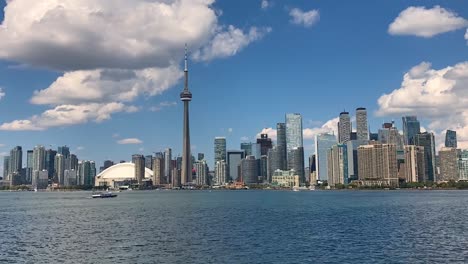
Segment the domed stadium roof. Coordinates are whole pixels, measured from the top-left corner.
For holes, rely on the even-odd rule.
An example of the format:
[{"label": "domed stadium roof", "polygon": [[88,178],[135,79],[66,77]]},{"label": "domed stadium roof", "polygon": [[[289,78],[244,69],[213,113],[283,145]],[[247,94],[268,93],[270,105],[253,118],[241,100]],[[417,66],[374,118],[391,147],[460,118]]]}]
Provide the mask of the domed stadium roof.
[{"label": "domed stadium roof", "polygon": [[[133,163],[119,163],[108,168],[97,175],[96,178],[100,179],[111,180],[131,179],[135,179],[135,164]],[[147,168],[145,168],[145,178],[152,178],[153,176],[153,171]]]}]

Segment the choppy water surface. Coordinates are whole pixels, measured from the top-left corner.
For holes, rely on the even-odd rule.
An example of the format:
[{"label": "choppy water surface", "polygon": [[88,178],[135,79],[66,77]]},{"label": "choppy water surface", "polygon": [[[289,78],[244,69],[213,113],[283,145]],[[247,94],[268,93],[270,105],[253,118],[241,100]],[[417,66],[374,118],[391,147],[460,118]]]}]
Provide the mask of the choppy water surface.
[{"label": "choppy water surface", "polygon": [[468,191],[311,191],[307,192],[263,191],[131,191],[121,193],[114,199],[89,199],[90,192],[54,193],[0,192],[0,262],[15,263],[261,263],[468,263]]}]

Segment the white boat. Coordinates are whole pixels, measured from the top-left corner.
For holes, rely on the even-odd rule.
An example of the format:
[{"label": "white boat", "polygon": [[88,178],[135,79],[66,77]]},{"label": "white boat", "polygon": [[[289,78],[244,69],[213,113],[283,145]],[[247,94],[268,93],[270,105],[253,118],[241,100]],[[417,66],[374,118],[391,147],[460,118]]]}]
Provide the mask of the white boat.
[{"label": "white boat", "polygon": [[112,198],[117,197],[117,195],[110,192],[107,192],[103,193],[97,193],[92,195],[92,198]]}]

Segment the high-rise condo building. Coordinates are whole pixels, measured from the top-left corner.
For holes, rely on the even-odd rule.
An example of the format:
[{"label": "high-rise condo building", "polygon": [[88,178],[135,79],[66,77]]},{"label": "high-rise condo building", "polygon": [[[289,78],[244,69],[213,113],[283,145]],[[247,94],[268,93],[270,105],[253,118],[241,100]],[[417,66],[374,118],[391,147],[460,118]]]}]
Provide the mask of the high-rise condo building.
[{"label": "high-rise condo building", "polygon": [[404,148],[404,162],[400,168],[399,177],[405,179],[405,182],[409,183],[414,182],[424,182],[425,166],[424,151],[424,147],[412,145],[406,145]]},{"label": "high-rise condo building", "polygon": [[153,166],[153,157],[152,155],[149,155],[145,156],[145,167],[151,170],[152,170]]},{"label": "high-rise condo building", "polygon": [[22,151],[22,147],[20,146],[16,146],[10,151],[9,170],[8,180],[13,181],[13,177],[18,178],[14,180],[16,184],[17,183],[21,184],[21,180],[22,160],[22,155],[23,157]]},{"label": "high-rise condo building", "polygon": [[152,166],[153,174],[153,179],[152,179],[154,187],[165,183],[165,179],[164,174],[165,170],[164,169],[164,158],[160,157],[162,156],[152,157],[153,161],[152,162],[153,168]]},{"label": "high-rise condo building", "polygon": [[55,174],[55,178],[56,178],[59,185],[63,186],[65,182],[65,159],[66,159],[64,155],[60,154],[56,154],[55,157],[54,162]]},{"label": "high-rise condo building", "polygon": [[350,119],[349,112],[341,112],[339,116],[338,129],[338,142],[341,143],[345,143],[350,140],[352,129],[351,121]]},{"label": "high-rise condo building", "polygon": [[167,183],[171,183],[172,177],[172,167],[173,169],[172,162],[172,152],[171,148],[166,148],[164,154],[164,158],[165,164],[164,168],[165,172],[164,177],[165,175],[165,182]]},{"label": "high-rise condo building", "polygon": [[228,180],[231,181],[236,182],[234,181],[239,181],[240,173],[240,165],[241,161],[245,158],[245,154],[244,151],[240,150],[230,150],[228,151],[227,152],[227,164],[228,168],[227,173]]},{"label": "high-rise condo building", "polygon": [[[277,123],[277,140],[276,145],[280,156],[279,159],[278,169],[282,170],[286,170],[287,166],[287,152],[286,145],[287,147],[286,136],[286,124],[284,123]],[[273,170],[272,173],[274,172]]]},{"label": "high-rise condo building", "polygon": [[245,153],[245,155],[252,155],[252,151],[253,143],[249,143],[243,142],[240,145],[240,149],[244,151]]},{"label": "high-rise condo building", "polygon": [[356,130],[357,135],[356,139],[361,141],[365,141],[369,140],[369,132],[368,123],[367,112],[366,108],[360,107],[356,109],[356,122],[357,132]]},{"label": "high-rise condo building", "polygon": [[287,155],[289,155],[289,152],[294,148],[303,147],[303,139],[302,122],[302,118],[300,114],[296,113],[289,113],[291,114],[286,114],[286,143]]},{"label": "high-rise condo building", "polygon": [[457,148],[457,136],[456,131],[451,130],[447,130],[446,132],[445,143],[445,147],[452,148]]},{"label": "high-rise condo building", "polygon": [[145,158],[143,155],[135,154],[136,155],[132,155],[132,160],[134,161],[135,167],[135,178],[138,182],[139,187],[141,188],[143,185],[143,181],[145,174]]},{"label": "high-rise condo building", "polygon": [[227,182],[227,163],[223,160],[219,161],[217,161],[215,165],[215,184],[218,185],[225,185]]},{"label": "high-rise condo building", "polygon": [[415,145],[424,147],[424,149],[425,155],[424,153],[425,161],[425,173],[423,178],[423,181],[434,181],[436,180],[435,176],[436,172],[435,159],[435,144],[434,133],[425,132],[424,133],[420,133],[415,135]]},{"label": "high-rise condo building", "polygon": [[196,176],[196,184],[199,186],[204,186],[208,185],[208,173],[207,164],[205,160],[201,160],[201,161],[196,162],[194,168],[195,166]]},{"label": "high-rise condo building", "polygon": [[256,184],[258,181],[258,170],[257,161],[254,156],[247,156],[246,158],[241,161],[241,173],[242,181],[246,184]]},{"label": "high-rise condo building", "polygon": [[3,179],[6,180],[8,179],[9,172],[10,160],[10,156],[4,156],[3,159]]},{"label": "high-rise condo building", "polygon": [[294,170],[296,174],[297,176],[298,174],[301,183],[305,183],[304,164],[304,151],[303,147],[296,147],[292,149],[291,149],[288,156],[288,169],[290,170]]},{"label": "high-rise condo building", "polygon": [[283,150],[276,145],[276,146],[269,150],[268,155],[268,182],[271,182],[271,178],[276,170],[284,170],[283,167],[283,160],[282,162],[283,154]]},{"label": "high-rise condo building", "polygon": [[224,137],[216,137],[214,141],[214,151],[215,163],[222,160],[226,160],[226,138]]},{"label": "high-rise condo building", "polygon": [[458,181],[459,179],[458,160],[458,150],[455,148],[445,147],[440,150],[439,149],[440,169],[440,173],[439,177],[436,181]]},{"label": "high-rise condo building", "polygon": [[[45,168],[48,172],[48,174],[49,180],[50,180],[54,179],[55,170],[55,156],[57,155],[57,151],[50,149],[49,149],[45,151]],[[58,179],[55,179],[57,182],[58,182]],[[65,148],[65,152],[66,154],[66,150]]]},{"label": "high-rise condo building", "polygon": [[459,153],[458,164],[459,180],[468,181],[468,150],[464,150]]},{"label": "high-rise condo building", "polygon": [[395,125],[393,121],[390,123],[385,123],[383,124],[381,129],[379,129],[378,134],[378,139],[379,143],[384,144],[393,144],[396,146],[397,150],[403,150],[404,142],[403,144],[403,139]]},{"label": "high-rise condo building", "polygon": [[323,181],[328,180],[328,150],[337,143],[336,135],[325,133],[316,135],[315,140],[315,152],[316,156],[317,174],[318,180]]},{"label": "high-rise condo building", "polygon": [[32,183],[32,179],[33,161],[33,150],[29,150],[28,149],[26,159],[27,157],[26,166],[26,171],[25,182],[26,184],[30,184]]},{"label": "high-rise condo building", "polygon": [[60,154],[64,156],[65,158],[69,158],[70,154],[70,150],[68,146],[59,146],[57,149],[57,150],[56,154]]},{"label": "high-rise condo building", "polygon": [[420,133],[420,122],[418,121],[416,116],[406,116],[402,117],[403,128],[404,144],[407,145],[415,145],[415,138],[418,133]]},{"label": "high-rise condo building", "polygon": [[398,185],[398,176],[396,152],[396,146],[392,144],[376,144],[372,145],[363,145],[358,148],[358,166],[359,172],[358,172],[360,180],[376,180],[385,181],[386,184],[391,185]]},{"label": "high-rise condo building", "polygon": [[[46,151],[44,147],[42,146],[36,146],[33,150],[33,158],[32,181],[32,185],[38,188],[43,182],[38,182],[43,179],[44,173],[46,173],[49,175],[47,170],[46,169]],[[45,185],[47,188],[47,183]]]},{"label": "high-rise condo building", "polygon": [[268,134],[261,134],[261,137],[259,138],[257,138],[257,144],[260,145],[260,155],[267,155],[268,151],[268,150],[272,148],[272,142],[271,138],[268,138]]},{"label": "high-rise condo building", "polygon": [[336,186],[334,185],[339,184],[348,185],[348,159],[347,157],[348,153],[346,144],[338,144],[331,147],[328,151],[328,186]]}]

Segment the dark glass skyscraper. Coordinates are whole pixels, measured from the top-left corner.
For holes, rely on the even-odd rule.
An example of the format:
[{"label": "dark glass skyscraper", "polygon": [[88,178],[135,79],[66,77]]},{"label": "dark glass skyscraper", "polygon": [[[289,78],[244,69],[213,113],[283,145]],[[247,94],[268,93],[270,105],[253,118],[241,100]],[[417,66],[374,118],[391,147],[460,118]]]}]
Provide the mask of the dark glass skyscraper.
[{"label": "dark glass skyscraper", "polygon": [[415,139],[415,145],[424,147],[425,172],[425,174],[423,178],[424,181],[435,181],[436,166],[435,165],[435,149],[434,134],[432,133],[424,132],[426,133],[422,133],[416,134]]},{"label": "dark glass skyscraper", "polygon": [[[47,170],[49,179],[53,179],[54,178],[55,168],[55,156],[57,155],[57,151],[50,149],[49,149],[45,151],[45,170]],[[63,154],[62,154],[62,155],[66,156]],[[66,149],[65,152],[66,154]]]},{"label": "dark glass skyscraper", "polygon": [[445,143],[445,147],[452,148],[457,148],[457,136],[456,131],[451,130],[447,130],[446,132]]},{"label": "dark glass skyscraper", "polygon": [[279,161],[278,159],[279,164],[275,166],[282,170],[286,170],[287,166],[287,161],[286,156],[287,158],[286,147],[286,124],[284,123],[277,123],[277,143],[276,145],[278,149],[279,157]]},{"label": "dark glass skyscraper", "polygon": [[406,116],[402,117],[403,128],[404,142],[405,145],[415,145],[415,137],[419,132],[420,134],[420,122],[418,121],[416,116]]},{"label": "dark glass skyscraper", "polygon": [[304,151],[303,147],[296,147],[298,148],[294,148],[289,152],[288,159],[288,169],[290,170],[294,170],[299,177],[301,183],[305,183],[304,164]]},{"label": "dark glass skyscraper", "polygon": [[56,154],[60,154],[62,155],[66,158],[68,158],[70,155],[70,150],[68,146],[59,146],[57,150]]},{"label": "dark glass skyscraper", "polygon": [[260,146],[260,156],[267,155],[268,151],[268,150],[272,148],[272,141],[270,137],[269,139],[267,134],[261,134],[261,137],[259,138],[257,138],[257,144],[261,145]]},{"label": "dark glass skyscraper", "polygon": [[241,162],[245,157],[245,152],[241,150],[231,150],[227,151],[227,165],[228,167],[227,172],[227,176],[232,182],[240,180],[238,178],[240,175],[239,167]]}]

